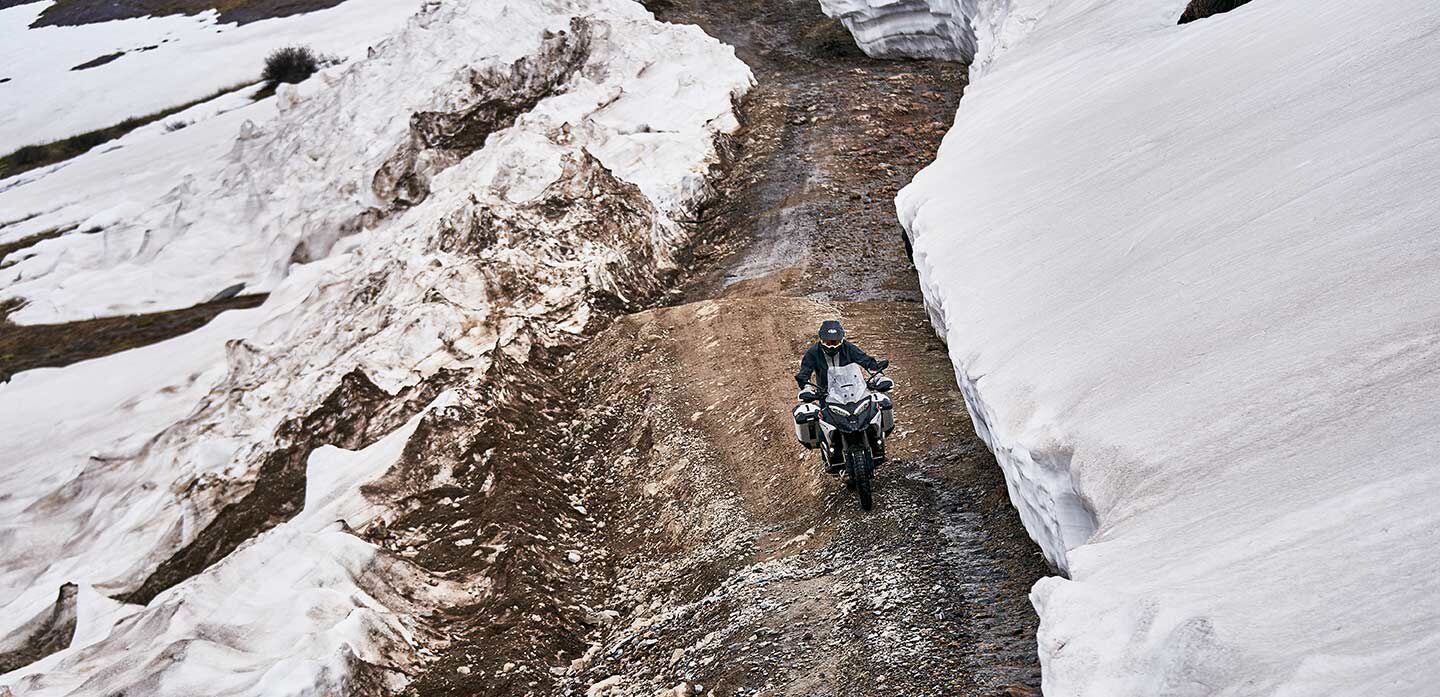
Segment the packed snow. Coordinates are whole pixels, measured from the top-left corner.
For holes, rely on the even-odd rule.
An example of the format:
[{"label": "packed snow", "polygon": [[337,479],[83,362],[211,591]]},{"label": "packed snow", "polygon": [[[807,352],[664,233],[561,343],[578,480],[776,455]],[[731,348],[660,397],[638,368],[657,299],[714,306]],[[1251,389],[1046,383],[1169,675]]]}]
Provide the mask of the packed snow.
[{"label": "packed snow", "polygon": [[[0,154],[21,146],[52,141],[184,104],[224,88],[258,83],[267,53],[287,45],[307,45],[321,54],[343,60],[363,57],[368,47],[403,25],[421,5],[420,0],[349,0],[329,9],[243,24],[220,23],[214,10],[192,16],[176,15],[119,20],[74,26],[29,27],[54,1],[44,0],[0,10],[0,79],[0,103],[24,107],[0,109]],[[107,63],[78,70],[71,69],[95,59],[120,52],[125,54]]]},{"label": "packed snow", "polygon": [[1440,4],[1422,0],[1357,5],[1339,0],[1257,0],[1223,15],[1176,27],[1186,0],[981,0],[974,23],[979,43],[971,81],[939,156],[898,198],[932,317],[948,347],[978,430],[997,455],[1025,524],[1066,577],[1045,578],[1034,589],[1045,694],[1073,696],[1430,694],[1440,682],[1440,532],[1440,408],[1440,235],[1440,120]]},{"label": "packed snow", "polygon": [[866,55],[879,58],[932,58],[966,62],[974,55],[976,47],[970,20],[974,15],[976,0],[820,0],[821,9],[829,16],[839,18]]},{"label": "packed snow", "polygon": [[523,362],[534,347],[566,345],[591,326],[598,305],[651,293],[691,233],[673,220],[690,216],[708,198],[720,141],[739,126],[731,107],[751,85],[750,72],[729,49],[694,27],[663,24],[630,0],[432,1],[368,55],[256,104],[225,99],[195,108],[185,129],[142,128],[104,151],[0,183],[0,220],[23,220],[0,229],[1,240],[74,224],[77,230],[10,256],[0,275],[0,294],[29,301],[14,320],[57,321],[99,314],[186,306],[235,281],[272,294],[260,308],[225,313],[201,329],[168,341],[61,368],[26,371],[0,387],[0,441],[7,491],[0,503],[0,647],[26,634],[67,582],[76,584],[77,631],[68,648],[0,677],[0,695],[100,695],[133,688],[147,694],[321,694],[401,679],[414,658],[406,605],[426,593],[463,592],[414,578],[421,572],[349,533],[386,512],[386,504],[359,490],[394,467],[418,419],[472,398],[449,389],[393,432],[355,452],[323,447],[309,455],[304,510],[142,605],[117,603],[252,487],[267,455],[284,446],[283,424],[312,413],[355,371],[394,396],[459,375],[478,381],[501,353]]}]

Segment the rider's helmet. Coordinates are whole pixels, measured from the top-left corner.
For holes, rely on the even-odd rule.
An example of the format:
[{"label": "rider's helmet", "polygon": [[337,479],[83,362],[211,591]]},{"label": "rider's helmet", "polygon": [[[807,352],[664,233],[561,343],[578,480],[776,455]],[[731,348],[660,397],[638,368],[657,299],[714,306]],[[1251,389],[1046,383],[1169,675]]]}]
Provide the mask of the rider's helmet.
[{"label": "rider's helmet", "polygon": [[819,341],[823,351],[832,355],[837,352],[844,341],[845,335],[843,328],[838,320],[827,320],[821,323],[818,333]]}]

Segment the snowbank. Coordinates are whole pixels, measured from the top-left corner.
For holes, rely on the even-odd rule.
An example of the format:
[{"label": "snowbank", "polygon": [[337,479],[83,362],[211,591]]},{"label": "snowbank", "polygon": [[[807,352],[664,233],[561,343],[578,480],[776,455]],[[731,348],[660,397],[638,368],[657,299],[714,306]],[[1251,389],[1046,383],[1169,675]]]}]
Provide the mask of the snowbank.
[{"label": "snowbank", "polygon": [[882,58],[934,58],[957,61],[968,61],[975,52],[975,40],[969,19],[974,16],[976,0],[820,0],[821,7],[827,16],[839,18],[867,56]]},{"label": "snowbank", "polygon": [[[364,693],[401,679],[413,661],[407,603],[426,603],[432,580],[349,533],[384,515],[388,504],[360,486],[390,475],[418,420],[441,409],[467,409],[466,425],[480,423],[505,395],[479,390],[497,356],[525,362],[534,349],[571,343],[609,307],[653,294],[690,234],[671,217],[690,214],[707,197],[719,141],[738,126],[731,106],[750,86],[750,73],[729,49],[694,28],[663,24],[628,0],[433,2],[363,59],[278,94],[278,104],[204,108],[180,131],[141,129],[123,147],[0,184],[0,210],[40,213],[0,232],[9,236],[79,221],[82,229],[13,256],[5,292],[33,299],[20,318],[52,321],[104,309],[183,306],[235,278],[273,292],[260,308],[226,313],[196,332],[165,342],[58,369],[27,370],[0,387],[0,439],[7,489],[0,501],[0,642],[27,634],[67,582],[78,586],[76,637],[67,649],[0,677],[0,693],[31,694],[332,694],[341,686]],[[294,452],[304,486],[302,511],[188,577],[165,580],[186,552],[208,548],[228,505],[275,491]],[[321,447],[324,429],[349,434],[353,452]],[[119,186],[109,177],[131,167],[136,186]]]},{"label": "snowbank", "polygon": [[[419,0],[347,0],[334,8],[240,25],[220,23],[214,10],[193,16],[175,15],[121,20],[75,26],[28,28],[53,2],[45,0],[0,10],[0,79],[0,102],[24,107],[0,109],[0,154],[25,145],[46,142],[104,127],[189,102],[223,88],[257,82],[267,53],[286,45],[307,45],[324,54],[348,60],[364,56],[367,47],[400,27],[422,5]],[[103,65],[76,70],[72,68],[121,51],[125,54]]]},{"label": "snowbank", "polygon": [[898,198],[932,316],[948,346],[978,429],[996,453],[1026,525],[1067,578],[1048,578],[1035,587],[1046,695],[1357,695],[1430,692],[1440,679],[1434,657],[1440,646],[1440,515],[1431,500],[1440,492],[1440,410],[1433,405],[1440,381],[1440,211],[1432,201],[1440,179],[1440,8],[1423,0],[1400,0],[1364,9],[1336,0],[1263,0],[1186,26],[1174,26],[1185,0],[984,0],[975,22],[979,44],[970,86],[938,157]]}]

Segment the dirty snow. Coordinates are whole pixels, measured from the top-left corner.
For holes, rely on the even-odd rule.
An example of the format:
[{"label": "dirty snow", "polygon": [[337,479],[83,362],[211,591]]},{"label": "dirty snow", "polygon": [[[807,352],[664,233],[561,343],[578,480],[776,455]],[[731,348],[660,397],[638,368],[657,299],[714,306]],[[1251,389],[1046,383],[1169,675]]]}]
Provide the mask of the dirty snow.
[{"label": "dirty snow", "polygon": [[[131,591],[251,486],[284,421],[311,413],[356,369],[392,395],[449,371],[481,377],[500,351],[523,362],[533,347],[564,344],[586,329],[598,299],[642,295],[654,287],[690,234],[670,218],[689,214],[706,198],[718,140],[738,126],[731,105],[750,86],[750,73],[731,51],[693,27],[660,24],[636,3],[619,0],[552,0],[543,2],[431,3],[370,55],[254,106],[230,102],[198,107],[188,128],[138,130],[119,147],[0,184],[0,220],[33,218],[0,230],[7,240],[58,225],[80,224],[80,231],[42,243],[0,274],[0,293],[31,301],[13,319],[43,321],[188,305],[236,280],[273,293],[260,308],[226,313],[201,329],[166,342],[60,368],[26,371],[0,387],[0,438],[8,492],[0,504],[1,638],[46,609],[64,582],[80,584],[79,629],[72,647],[0,678],[0,694],[108,694],[123,686],[161,695],[321,693],[379,666],[404,672],[411,659],[404,603],[429,586],[406,581],[414,572],[334,524],[340,518],[356,528],[379,509],[357,489],[392,466],[415,421],[357,453],[322,447],[309,456],[304,511],[139,607],[91,601]],[[113,177],[134,170],[133,187]]]},{"label": "dirty snow", "polygon": [[937,159],[898,198],[933,318],[948,347],[978,429],[995,451],[1029,530],[1070,578],[1048,578],[1035,587],[1046,695],[1357,695],[1431,692],[1439,680],[1440,515],[1431,500],[1439,493],[1440,394],[1440,213],[1433,201],[1440,179],[1440,6],[1408,0],[1357,7],[1337,0],[1265,0],[1185,26],[1175,26],[1185,0],[983,0],[976,21],[980,45],[969,88]]}]

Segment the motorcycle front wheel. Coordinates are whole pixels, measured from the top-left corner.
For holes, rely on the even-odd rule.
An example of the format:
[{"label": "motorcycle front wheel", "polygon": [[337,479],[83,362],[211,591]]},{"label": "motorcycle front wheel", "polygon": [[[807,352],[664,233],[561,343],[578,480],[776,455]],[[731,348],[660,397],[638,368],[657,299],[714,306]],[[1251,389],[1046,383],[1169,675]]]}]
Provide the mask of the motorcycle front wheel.
[{"label": "motorcycle front wheel", "polygon": [[858,452],[847,452],[846,456],[849,481],[853,487],[859,499],[861,510],[870,511],[873,505],[871,482],[871,476],[873,469],[869,453],[863,450]]}]

